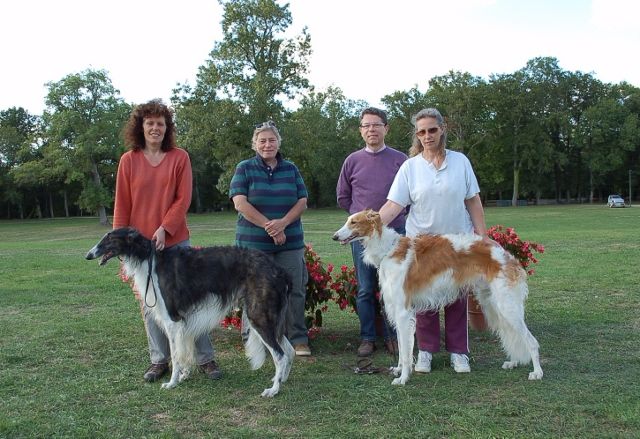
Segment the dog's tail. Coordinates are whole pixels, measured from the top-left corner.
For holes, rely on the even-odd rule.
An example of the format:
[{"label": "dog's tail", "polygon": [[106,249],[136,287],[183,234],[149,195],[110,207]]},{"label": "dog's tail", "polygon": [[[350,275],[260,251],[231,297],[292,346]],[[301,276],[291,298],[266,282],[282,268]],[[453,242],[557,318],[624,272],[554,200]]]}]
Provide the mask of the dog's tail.
[{"label": "dog's tail", "polygon": [[[523,280],[508,289],[504,287],[499,289],[490,297],[482,293],[477,296],[485,313],[489,327],[499,336],[503,349],[512,361],[522,364],[527,364],[532,360],[531,355],[532,349],[538,350],[538,343],[528,330],[524,318],[524,303],[528,293],[527,283]],[[503,294],[507,290],[510,294]],[[500,300],[494,299],[501,296]]]},{"label": "dog's tail", "polygon": [[[277,320],[278,323],[276,329],[276,338],[278,341],[286,336],[286,323],[288,319],[290,296],[293,286],[291,276],[283,269],[281,269],[277,284],[277,288],[285,290],[283,295],[281,295],[282,299],[280,310],[280,315]],[[302,288],[305,290],[308,279],[308,274],[305,266],[303,270],[304,275]]]},{"label": "dog's tail", "polygon": [[261,338],[257,332],[254,328],[250,327],[248,337],[245,343],[245,352],[246,356],[250,362],[252,370],[259,369],[263,365],[266,358],[266,352],[264,344]]},{"label": "dog's tail", "polygon": [[[288,315],[289,296],[292,288],[292,281],[288,273],[278,266],[278,273],[270,287],[279,293],[271,297],[272,301],[266,311],[245,320],[249,325],[248,336],[245,343],[246,356],[250,360],[252,369],[259,369],[266,359],[266,349],[270,350],[272,355],[279,357],[283,356],[287,347],[282,345],[286,338],[286,326]],[[249,306],[245,311],[249,312]]]}]

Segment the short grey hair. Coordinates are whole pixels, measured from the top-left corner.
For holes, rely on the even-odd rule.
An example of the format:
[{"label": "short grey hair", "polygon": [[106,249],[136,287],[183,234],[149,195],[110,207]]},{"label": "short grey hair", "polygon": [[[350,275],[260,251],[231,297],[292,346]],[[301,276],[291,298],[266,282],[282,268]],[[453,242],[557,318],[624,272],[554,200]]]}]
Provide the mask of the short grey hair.
[{"label": "short grey hair", "polygon": [[274,122],[272,121],[267,121],[256,125],[252,137],[252,148],[255,149],[256,145],[257,138],[259,134],[265,131],[270,131],[276,136],[279,146],[280,146],[282,139],[278,130]]}]

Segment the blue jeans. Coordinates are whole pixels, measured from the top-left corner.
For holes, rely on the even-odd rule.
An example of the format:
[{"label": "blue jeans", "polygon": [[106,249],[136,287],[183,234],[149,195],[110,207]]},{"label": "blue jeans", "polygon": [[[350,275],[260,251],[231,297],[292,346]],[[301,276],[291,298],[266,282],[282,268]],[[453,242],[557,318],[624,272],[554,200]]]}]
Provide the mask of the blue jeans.
[{"label": "blue jeans", "polygon": [[[375,325],[376,311],[376,292],[380,291],[378,279],[377,269],[364,263],[362,255],[363,248],[359,240],[351,243],[353,260],[355,268],[358,287],[358,293],[356,301],[357,312],[360,322],[360,332],[361,340],[374,342],[376,338],[376,329]],[[385,340],[392,340],[396,339],[395,331],[388,322],[384,317],[383,336]],[[403,235],[405,233],[404,228],[399,228],[395,230]]]}]

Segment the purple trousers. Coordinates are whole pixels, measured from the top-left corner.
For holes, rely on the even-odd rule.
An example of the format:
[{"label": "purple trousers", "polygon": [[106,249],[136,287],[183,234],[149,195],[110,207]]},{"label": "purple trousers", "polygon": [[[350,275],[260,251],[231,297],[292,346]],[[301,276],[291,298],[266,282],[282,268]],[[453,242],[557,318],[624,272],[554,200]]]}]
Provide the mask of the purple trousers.
[{"label": "purple trousers", "polygon": [[[444,308],[445,324],[445,347],[448,352],[453,353],[465,354],[469,353],[468,346],[467,300],[466,294],[464,296]],[[416,329],[416,337],[419,350],[434,353],[440,351],[440,326],[439,311],[435,310],[417,314]]]}]

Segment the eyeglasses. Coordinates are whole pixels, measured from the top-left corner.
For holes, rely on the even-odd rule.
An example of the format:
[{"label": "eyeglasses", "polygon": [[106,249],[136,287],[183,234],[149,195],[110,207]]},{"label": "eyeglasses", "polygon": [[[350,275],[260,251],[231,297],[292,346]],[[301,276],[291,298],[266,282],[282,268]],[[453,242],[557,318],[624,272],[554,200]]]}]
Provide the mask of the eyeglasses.
[{"label": "eyeglasses", "polygon": [[431,134],[435,134],[439,129],[439,127],[433,127],[426,129],[422,129],[418,131],[415,132],[416,135],[420,137],[424,136],[427,133]]},{"label": "eyeglasses", "polygon": [[270,127],[274,127],[276,126],[274,122],[270,120],[268,121],[267,121],[255,124],[254,126],[256,129]]},{"label": "eyeglasses", "polygon": [[365,130],[372,128],[376,129],[379,128],[383,127],[387,124],[381,123],[364,123],[366,124],[361,124],[360,127],[361,128]]}]

